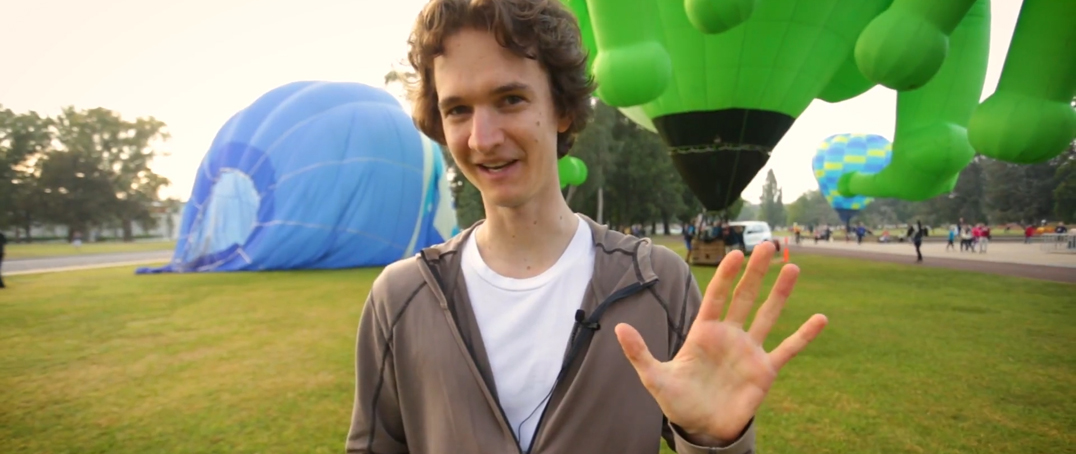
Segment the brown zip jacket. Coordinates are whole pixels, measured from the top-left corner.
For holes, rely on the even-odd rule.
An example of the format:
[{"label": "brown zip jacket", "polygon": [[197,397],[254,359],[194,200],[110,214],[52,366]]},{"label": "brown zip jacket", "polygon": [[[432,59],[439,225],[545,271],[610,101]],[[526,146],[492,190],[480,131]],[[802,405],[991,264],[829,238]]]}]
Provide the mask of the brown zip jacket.
[{"label": "brown zip jacket", "polygon": [[667,420],[625,356],[612,328],[626,322],[638,330],[656,359],[666,362],[676,354],[699,308],[702,296],[684,260],[667,248],[611,230],[583,216],[592,230],[596,255],[594,275],[586,291],[565,354],[564,361],[546,408],[535,415],[540,418],[530,449],[522,450],[499,404],[494,380],[460,269],[460,247],[474,229],[474,225],[453,238],[386,267],[373,284],[358,326],[356,360],[356,389],[352,419],[346,443],[346,453],[491,453],[565,453],[656,454],[662,437],[679,453],[749,454],[754,452],[754,420],[746,426],[739,439],[723,448],[697,446],[687,442]]}]

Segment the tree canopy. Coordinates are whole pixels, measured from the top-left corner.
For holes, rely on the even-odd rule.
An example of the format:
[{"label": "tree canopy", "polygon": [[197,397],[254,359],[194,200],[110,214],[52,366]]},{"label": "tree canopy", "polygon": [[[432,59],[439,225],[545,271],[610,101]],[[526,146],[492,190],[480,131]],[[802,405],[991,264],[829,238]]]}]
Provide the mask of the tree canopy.
[{"label": "tree canopy", "polygon": [[117,113],[104,108],[83,110],[67,107],[54,117],[41,116],[35,112],[17,113],[0,107],[0,175],[0,228],[19,228],[28,236],[33,224],[46,223],[67,226],[70,233],[113,224],[123,228],[124,240],[131,241],[134,222],[151,229],[155,226],[154,207],[161,202],[158,191],[170,182],[150,169],[153,160],[162,154],[155,147],[169,138],[165,123],[150,117],[125,120]]}]

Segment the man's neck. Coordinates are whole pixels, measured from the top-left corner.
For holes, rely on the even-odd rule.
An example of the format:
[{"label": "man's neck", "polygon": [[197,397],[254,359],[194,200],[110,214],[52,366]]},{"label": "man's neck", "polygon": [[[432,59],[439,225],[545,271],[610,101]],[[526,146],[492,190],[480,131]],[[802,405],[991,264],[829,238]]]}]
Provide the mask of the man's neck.
[{"label": "man's neck", "polygon": [[501,275],[513,278],[526,278],[536,276],[552,267],[562,255],[576,233],[580,219],[575,215],[559,193],[543,199],[536,199],[523,206],[511,208],[486,206],[486,219],[475,239],[482,258],[491,269]]}]

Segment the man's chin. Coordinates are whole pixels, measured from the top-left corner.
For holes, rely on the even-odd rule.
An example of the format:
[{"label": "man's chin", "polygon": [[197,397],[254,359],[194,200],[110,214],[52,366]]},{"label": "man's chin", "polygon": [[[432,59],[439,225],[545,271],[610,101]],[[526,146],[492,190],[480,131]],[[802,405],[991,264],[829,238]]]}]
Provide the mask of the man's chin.
[{"label": "man's chin", "polygon": [[483,200],[486,207],[496,208],[511,209],[518,208],[526,204],[529,198],[522,194],[516,191],[501,187],[502,188],[492,188],[483,193]]},{"label": "man's chin", "polygon": [[530,203],[545,203],[545,198],[560,197],[558,192],[547,193],[543,190],[538,188],[525,188],[520,185],[488,185],[481,191],[484,206],[488,208],[513,209],[518,209]]},{"label": "man's chin", "polygon": [[524,205],[526,201],[523,197],[499,196],[495,196],[487,199],[486,206],[495,208],[506,209],[515,209]]}]

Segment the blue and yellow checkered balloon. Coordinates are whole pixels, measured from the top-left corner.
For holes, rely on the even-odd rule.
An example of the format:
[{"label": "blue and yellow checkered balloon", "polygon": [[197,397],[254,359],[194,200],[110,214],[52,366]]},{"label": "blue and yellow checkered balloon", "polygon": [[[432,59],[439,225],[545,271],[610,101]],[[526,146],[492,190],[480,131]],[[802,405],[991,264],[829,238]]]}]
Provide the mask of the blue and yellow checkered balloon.
[{"label": "blue and yellow checkered balloon", "polygon": [[892,143],[882,136],[870,134],[838,134],[826,138],[820,145],[811,163],[821,191],[831,206],[839,212],[846,223],[853,213],[866,207],[874,199],[866,196],[845,197],[839,194],[838,182],[842,174],[853,171],[870,174],[880,172],[891,161]]}]

